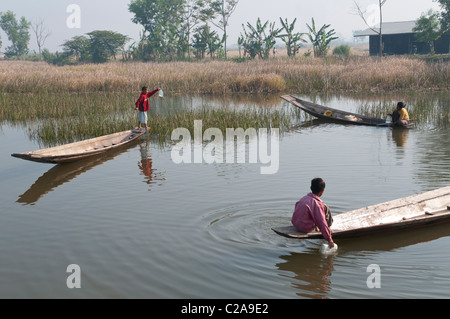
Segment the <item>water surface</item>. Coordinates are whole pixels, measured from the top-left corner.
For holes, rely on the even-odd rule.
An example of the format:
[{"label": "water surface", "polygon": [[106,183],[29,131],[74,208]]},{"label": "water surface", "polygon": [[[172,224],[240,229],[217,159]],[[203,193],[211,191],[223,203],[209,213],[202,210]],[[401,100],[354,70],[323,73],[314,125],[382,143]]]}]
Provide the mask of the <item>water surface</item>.
[{"label": "water surface", "polygon": [[[328,185],[323,198],[334,214],[450,185],[450,133],[448,124],[430,122],[410,130],[393,130],[389,128],[349,126],[314,121],[303,115],[298,125],[280,138],[280,170],[274,175],[260,175],[261,164],[174,164],[171,158],[171,146],[158,144],[148,137],[131,147],[96,158],[64,166],[34,163],[12,158],[10,154],[39,148],[39,142],[29,139],[25,126],[4,122],[0,134],[2,150],[0,160],[0,297],[5,298],[404,298],[449,298],[450,256],[447,252],[450,241],[450,224],[360,239],[337,241],[340,251],[334,256],[320,255],[321,240],[296,241],[276,235],[270,227],[288,224],[296,201],[309,191],[310,180],[320,175]],[[230,105],[241,107],[260,105],[289,108],[279,97],[236,100],[209,98],[181,97],[156,105],[156,112],[167,106],[174,108]],[[361,99],[338,96],[302,96],[332,107],[356,111],[361,103]],[[81,267],[81,289],[67,289],[67,269],[71,263]],[[381,270],[381,288],[369,289],[366,283],[368,277],[367,266],[378,264]],[[439,108],[449,108],[448,99],[429,95],[429,103]]]}]

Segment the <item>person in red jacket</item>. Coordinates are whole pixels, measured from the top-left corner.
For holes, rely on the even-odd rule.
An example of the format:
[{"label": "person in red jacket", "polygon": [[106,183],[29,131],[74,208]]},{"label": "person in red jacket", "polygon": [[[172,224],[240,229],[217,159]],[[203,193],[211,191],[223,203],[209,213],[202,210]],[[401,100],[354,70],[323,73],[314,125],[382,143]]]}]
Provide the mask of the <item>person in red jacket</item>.
[{"label": "person in red jacket", "polygon": [[139,121],[137,130],[141,131],[141,126],[144,125],[145,129],[146,130],[148,129],[147,124],[148,118],[147,113],[150,109],[149,104],[149,98],[160,90],[160,88],[158,88],[150,92],[148,92],[148,88],[143,86],[142,91],[140,96],[136,102],[136,110],[139,110]]}]

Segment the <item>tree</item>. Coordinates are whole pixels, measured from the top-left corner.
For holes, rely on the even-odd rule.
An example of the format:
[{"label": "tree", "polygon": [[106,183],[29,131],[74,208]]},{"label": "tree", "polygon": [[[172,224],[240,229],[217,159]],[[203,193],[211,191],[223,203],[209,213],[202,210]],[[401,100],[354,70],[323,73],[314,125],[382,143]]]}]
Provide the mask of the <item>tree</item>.
[{"label": "tree", "polygon": [[35,22],[31,24],[31,27],[35,35],[37,44],[38,45],[39,55],[39,60],[42,60],[42,49],[44,45],[46,40],[50,35],[50,34],[49,30],[45,27],[43,18],[40,20]]},{"label": "tree", "polygon": [[427,14],[422,14],[420,18],[416,22],[416,26],[412,29],[415,33],[415,37],[418,41],[427,43],[429,46],[431,54],[435,54],[434,47],[434,41],[440,38],[442,34],[442,30],[440,25],[438,13],[434,12],[433,10],[429,10]]},{"label": "tree", "polygon": [[433,0],[439,2],[440,6],[442,10],[440,13],[440,20],[441,28],[443,33],[447,33],[450,32],[450,0]]},{"label": "tree", "polygon": [[253,26],[247,22],[247,26],[248,30],[243,26],[244,35],[240,35],[243,38],[242,43],[243,48],[244,46],[245,52],[249,53],[251,58],[258,56],[262,59],[268,58],[270,51],[274,46],[276,42],[275,40],[279,33],[281,29],[276,29],[274,22],[270,23],[267,21],[263,24],[260,18],[258,18],[255,26]]},{"label": "tree", "polygon": [[194,35],[194,40],[192,45],[196,52],[197,58],[204,58],[205,52],[209,53],[210,57],[212,58],[214,54],[221,46],[223,42],[221,41],[219,36],[216,31],[211,30],[208,24],[206,24],[201,26],[196,29],[196,33]]},{"label": "tree", "polygon": [[379,52],[379,56],[382,57],[383,55],[383,51],[382,32],[382,26],[383,22],[382,7],[386,2],[388,0],[378,0],[379,14],[379,29],[375,28],[368,23],[366,16],[366,12],[362,10],[360,5],[354,0],[356,14],[360,16],[363,20],[366,25],[374,32],[379,35],[379,45],[380,49]]},{"label": "tree", "polygon": [[65,41],[62,46],[65,53],[75,56],[75,59],[80,62],[86,62],[89,60],[90,56],[89,43],[89,39],[85,36],[76,36],[69,40]]},{"label": "tree", "polygon": [[107,61],[111,58],[116,59],[116,54],[121,51],[123,52],[125,44],[130,40],[127,36],[111,31],[100,31],[96,30],[81,36],[76,36],[71,39],[64,42],[63,45],[63,50],[67,55],[75,57],[76,61],[81,62],[85,62],[102,63]]},{"label": "tree", "polygon": [[286,45],[287,53],[289,57],[294,56],[297,54],[303,43],[307,42],[301,37],[305,34],[300,32],[294,33],[295,24],[297,19],[295,18],[293,22],[289,25],[287,18],[283,21],[280,17],[280,21],[282,25],[282,29],[285,33],[278,36]]},{"label": "tree", "polygon": [[168,59],[172,59],[174,54],[172,46],[174,41],[178,44],[182,42],[184,34],[180,31],[184,7],[184,0],[132,0],[129,5],[129,11],[134,14],[132,21],[137,24],[140,24],[144,29],[144,37],[145,39],[143,48],[146,59],[158,60],[162,58]]},{"label": "tree", "polygon": [[217,22],[212,21],[213,24],[219,28],[223,32],[224,46],[225,58],[227,58],[227,28],[229,21],[230,17],[235,10],[239,1],[240,0],[212,0],[211,6],[214,10],[219,16],[219,21]]},{"label": "tree", "polygon": [[0,26],[4,31],[9,39],[12,43],[12,45],[6,49],[5,55],[8,57],[15,56],[22,56],[28,54],[28,45],[30,38],[29,30],[30,24],[23,16],[18,23],[14,13],[11,10],[3,14],[0,14]]},{"label": "tree", "polygon": [[93,63],[101,63],[105,62],[112,57],[116,60],[116,53],[122,50],[123,52],[125,44],[130,40],[127,36],[111,31],[94,31],[86,34],[89,36],[89,50]]},{"label": "tree", "polygon": [[206,22],[214,18],[215,13],[209,4],[210,0],[184,0],[185,4],[184,5],[182,20],[182,26],[185,36],[187,44],[188,52],[188,59],[190,59],[191,53],[190,54],[191,42],[191,32],[196,28],[198,33],[199,28],[197,28],[198,24],[202,22],[208,23]]},{"label": "tree", "polygon": [[314,18],[312,18],[312,22],[311,26],[307,24],[307,26],[310,32],[309,32],[308,36],[313,46],[314,54],[315,57],[322,57],[326,56],[331,42],[339,37],[334,37],[335,33],[335,29],[327,30],[330,26],[329,24],[324,24],[318,31],[315,24]]}]

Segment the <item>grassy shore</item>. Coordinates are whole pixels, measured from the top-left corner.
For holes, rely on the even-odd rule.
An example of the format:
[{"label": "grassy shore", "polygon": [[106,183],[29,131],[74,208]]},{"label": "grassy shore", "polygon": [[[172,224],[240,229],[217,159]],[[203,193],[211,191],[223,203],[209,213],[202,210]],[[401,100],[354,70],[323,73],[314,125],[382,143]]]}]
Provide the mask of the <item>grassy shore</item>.
[{"label": "grassy shore", "polygon": [[[275,94],[292,92],[296,94],[331,93],[353,92],[357,95],[377,95],[392,91],[408,91],[412,93],[424,90],[436,89],[446,93],[449,84],[450,62],[429,62],[403,57],[390,57],[381,59],[369,57],[336,58],[318,59],[302,57],[297,59],[286,58],[240,62],[227,61],[155,63],[115,63],[57,67],[45,63],[0,61],[0,124],[5,121],[26,126],[29,136],[45,146],[60,144],[130,129],[136,126],[136,114],[132,104],[136,99],[142,85],[147,85],[151,88],[160,87],[169,95],[213,94],[226,96],[239,93],[264,93]],[[163,140],[177,127],[185,127],[192,130],[194,120],[202,120],[205,127],[216,127],[222,130],[234,127],[248,128],[277,127],[287,131],[298,114],[262,107],[240,110],[224,108],[205,107],[199,110],[183,110],[164,115],[154,114],[149,117],[150,132]],[[385,106],[375,105],[364,105],[360,113],[380,117],[392,109],[392,102],[387,102]],[[435,110],[425,102],[411,111],[415,118],[428,118]],[[436,115],[440,122],[447,123],[449,118],[448,110],[440,110]]]},{"label": "grassy shore", "polygon": [[108,91],[113,92],[137,92],[144,84],[151,88],[160,87],[171,94],[206,94],[300,92],[304,93],[325,92],[355,92],[403,90],[449,89],[450,62],[431,62],[405,57],[389,57],[380,59],[373,57],[352,57],[343,59],[335,57],[320,59],[303,57],[294,59],[286,58],[248,61],[240,63],[225,61],[152,63],[121,63],[93,64],[57,67],[45,63],[4,61],[0,62],[0,92],[17,93],[29,92],[33,93],[92,92]]}]

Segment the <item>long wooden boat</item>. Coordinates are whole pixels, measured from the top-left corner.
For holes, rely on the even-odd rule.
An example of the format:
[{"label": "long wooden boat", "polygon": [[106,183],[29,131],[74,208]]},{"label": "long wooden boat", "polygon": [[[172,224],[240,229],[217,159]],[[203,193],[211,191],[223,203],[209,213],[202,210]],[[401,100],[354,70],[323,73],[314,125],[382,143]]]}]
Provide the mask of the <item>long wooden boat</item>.
[{"label": "long wooden boat", "polygon": [[294,96],[290,95],[285,95],[281,97],[281,98],[301,109],[307,113],[317,118],[326,120],[338,123],[347,124],[361,125],[372,126],[390,126],[384,119],[369,117],[357,114],[336,109],[320,105],[300,99]]},{"label": "long wooden boat", "polygon": [[129,130],[112,134],[86,140],[63,145],[39,150],[22,153],[18,154],[18,153],[11,154],[11,156],[27,160],[44,163],[51,163],[55,164],[72,162],[103,153],[112,149],[118,148],[137,140],[146,132],[144,131]]},{"label": "long wooden boat", "polygon": [[[333,238],[345,238],[358,237],[380,232],[395,231],[450,221],[450,186],[443,188],[375,205],[339,214],[333,215],[334,220],[331,229]],[[308,239],[323,238],[321,232],[302,233],[298,231],[292,226],[275,227],[271,229],[278,234],[289,238],[304,239]]]}]

